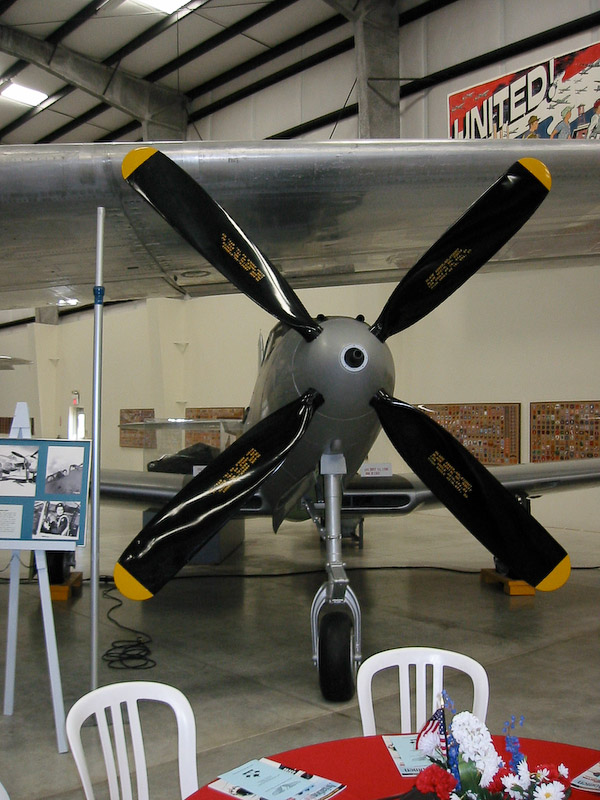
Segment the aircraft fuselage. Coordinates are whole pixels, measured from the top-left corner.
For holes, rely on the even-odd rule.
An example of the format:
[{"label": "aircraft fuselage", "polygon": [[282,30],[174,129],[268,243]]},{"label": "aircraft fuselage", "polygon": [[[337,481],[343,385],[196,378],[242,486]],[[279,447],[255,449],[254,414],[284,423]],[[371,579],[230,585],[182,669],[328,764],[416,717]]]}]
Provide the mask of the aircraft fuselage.
[{"label": "aircraft fuselage", "polygon": [[322,454],[341,453],[345,456],[348,477],[356,473],[380,431],[380,424],[370,402],[378,388],[393,393],[395,373],[393,359],[388,346],[373,335],[364,320],[344,317],[318,319],[322,331],[315,339],[308,341],[296,331],[280,323],[271,331],[246,420],[247,429],[279,408],[298,398],[310,387],[323,394],[324,403],[316,412],[305,435],[287,457],[281,466],[261,487],[260,492],[265,502],[272,512],[276,528],[309,484]]}]

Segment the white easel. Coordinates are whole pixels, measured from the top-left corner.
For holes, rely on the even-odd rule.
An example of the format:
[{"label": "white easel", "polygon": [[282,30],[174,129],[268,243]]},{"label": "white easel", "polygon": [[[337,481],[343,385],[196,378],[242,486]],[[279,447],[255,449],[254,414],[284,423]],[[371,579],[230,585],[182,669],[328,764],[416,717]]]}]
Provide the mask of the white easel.
[{"label": "white easel", "polygon": [[[14,701],[20,577],[20,563],[19,556],[22,551],[34,551],[37,569],[50,681],[58,748],[59,753],[68,752],[65,728],[65,714],[59,663],[47,565],[46,551],[75,551],[76,542],[32,541],[15,542],[11,541],[3,543],[0,539],[0,549],[11,549],[7,642],[5,674],[4,715],[13,715]],[[31,437],[27,407],[27,403],[18,403],[10,435],[13,438],[23,439]]]}]

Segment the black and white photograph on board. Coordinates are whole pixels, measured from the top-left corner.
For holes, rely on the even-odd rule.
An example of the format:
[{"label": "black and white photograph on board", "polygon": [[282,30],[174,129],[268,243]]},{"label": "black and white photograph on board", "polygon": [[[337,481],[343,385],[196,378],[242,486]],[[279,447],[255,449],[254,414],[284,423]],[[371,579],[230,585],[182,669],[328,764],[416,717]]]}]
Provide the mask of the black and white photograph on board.
[{"label": "black and white photograph on board", "polygon": [[80,502],[60,501],[36,501],[34,505],[33,526],[32,534],[34,539],[67,539],[77,538],[79,531],[81,506]]},{"label": "black and white photograph on board", "polygon": [[73,446],[66,447],[62,446],[48,446],[45,480],[45,493],[54,495],[59,494],[64,495],[81,494],[84,459],[85,452],[83,447]]},{"label": "black and white photograph on board", "polygon": [[0,482],[0,496],[34,496],[36,491],[36,484],[38,460],[38,446],[23,444],[21,440],[15,440],[14,444],[0,445],[0,467],[1,471]]}]

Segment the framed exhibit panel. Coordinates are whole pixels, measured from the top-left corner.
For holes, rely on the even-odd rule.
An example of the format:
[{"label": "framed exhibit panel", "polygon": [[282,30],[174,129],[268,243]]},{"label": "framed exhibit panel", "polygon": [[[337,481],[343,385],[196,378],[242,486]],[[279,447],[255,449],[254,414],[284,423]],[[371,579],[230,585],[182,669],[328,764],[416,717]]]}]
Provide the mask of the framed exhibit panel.
[{"label": "framed exhibit panel", "polygon": [[85,527],[89,487],[91,442],[86,440],[71,441],[1,438],[0,446],[0,548],[9,549],[16,545],[33,549],[49,543],[79,545],[85,544]]},{"label": "framed exhibit panel", "polygon": [[147,420],[154,420],[155,416],[154,408],[139,408],[135,409],[120,409],[119,430],[119,443],[120,447],[127,447],[145,449],[156,449],[156,438],[155,431],[151,428],[143,428],[135,423],[142,423]]},{"label": "framed exhibit panel", "polygon": [[490,466],[517,464],[520,460],[520,403],[429,404],[418,406],[449,432],[483,464]]},{"label": "framed exhibit panel", "polygon": [[[185,447],[200,443],[207,444],[223,450],[227,445],[227,433],[235,437],[241,433],[242,429],[241,423],[244,416],[244,407],[200,407],[198,408],[187,408],[185,412],[186,420],[201,420],[205,422],[204,428],[196,430],[186,430]],[[215,423],[211,426],[211,421]]]},{"label": "framed exhibit panel", "polygon": [[534,462],[557,461],[600,457],[600,401],[550,401],[530,404],[530,460]]}]

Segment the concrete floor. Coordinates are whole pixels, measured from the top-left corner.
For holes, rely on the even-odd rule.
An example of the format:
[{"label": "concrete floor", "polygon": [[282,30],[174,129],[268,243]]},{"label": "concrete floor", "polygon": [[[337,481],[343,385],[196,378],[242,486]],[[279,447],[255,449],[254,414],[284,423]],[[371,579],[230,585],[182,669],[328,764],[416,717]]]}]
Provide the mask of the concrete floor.
[{"label": "concrete floor", "polygon": [[[364,550],[348,543],[343,554],[363,612],[363,655],[401,645],[432,645],[462,651],[481,661],[488,671],[491,693],[487,722],[492,733],[499,733],[510,714],[525,715],[524,736],[598,747],[600,636],[600,534],[582,531],[551,531],[570,552],[575,569],[567,585],[555,593],[512,599],[496,585],[482,585],[478,570],[492,565],[488,553],[444,512],[417,512],[405,517],[366,519]],[[220,772],[252,758],[319,741],[361,735],[357,700],[335,705],[322,700],[311,658],[309,614],[312,597],[322,581],[324,551],[311,524],[286,524],[275,537],[265,519],[247,522],[245,543],[219,567],[200,567],[175,580],[145,605],[127,601],[110,613],[114,620],[148,634],[155,667],[145,670],[113,670],[103,661],[99,667],[99,684],[136,679],[163,681],[177,686],[189,697],[197,718],[199,783],[206,783]],[[71,755],[57,752],[37,584],[21,586],[15,715],[0,717],[0,778],[13,800],[84,798]],[[90,687],[90,590],[86,583],[80,597],[53,604],[66,709]],[[103,504],[101,515],[101,574],[110,575],[116,557],[139,527],[140,510]],[[149,746],[155,748],[150,773],[155,798],[176,798],[173,739],[166,720],[155,716],[147,726]],[[100,654],[108,650],[114,640],[135,637],[118,628],[106,615],[118,603],[108,596],[100,599]],[[389,700],[391,689],[384,684],[377,688],[378,720],[384,729],[395,730],[395,707]],[[8,585],[0,583],[0,676],[4,674]],[[85,550],[78,557],[78,568],[90,575]],[[8,553],[0,557],[0,570],[8,563]],[[103,786],[96,797],[107,797]]]}]

